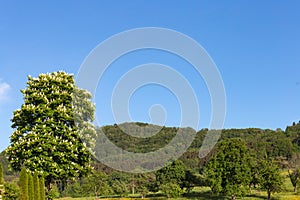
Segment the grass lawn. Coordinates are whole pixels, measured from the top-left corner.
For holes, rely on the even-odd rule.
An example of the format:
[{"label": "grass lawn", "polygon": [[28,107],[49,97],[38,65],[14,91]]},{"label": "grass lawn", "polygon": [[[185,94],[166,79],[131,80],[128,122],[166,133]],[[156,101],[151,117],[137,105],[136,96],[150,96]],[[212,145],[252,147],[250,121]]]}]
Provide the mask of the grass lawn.
[{"label": "grass lawn", "polygon": [[[181,200],[226,200],[231,198],[221,197],[215,196],[211,194],[210,189],[211,188],[205,187],[195,187],[191,193],[185,197],[178,198],[174,198],[172,199]],[[285,178],[284,185],[285,191],[278,193],[272,194],[272,199],[281,200],[300,200],[300,192],[296,193],[298,194],[293,193],[293,187],[287,175],[284,171],[282,174]],[[265,192],[253,190],[251,194],[244,197],[240,197],[235,199],[246,200],[262,200],[267,198],[267,193]],[[102,200],[125,200],[140,199],[137,195],[133,196],[128,195],[130,196],[125,198],[126,197],[120,198],[122,197],[106,198],[99,198]],[[168,199],[158,194],[151,194],[146,198],[143,199],[145,200],[161,200]],[[95,197],[91,197],[77,198],[65,197],[67,198],[61,198],[58,200],[95,200]]]},{"label": "grass lawn", "polygon": [[[195,188],[191,194],[189,196],[185,197],[178,198],[174,198],[172,199],[181,200],[226,200],[231,198],[221,197],[211,195],[209,188],[204,188],[200,187],[202,188]],[[280,192],[282,193],[277,193],[272,195],[272,198],[278,200],[300,200],[300,194],[295,194],[292,192]],[[240,197],[236,199],[251,200],[259,200],[266,199],[268,193],[264,192],[254,191],[252,194],[245,197]],[[139,199],[141,198],[135,197],[126,197],[120,198],[116,197],[114,198],[101,198],[101,200],[128,200]],[[67,197],[65,198],[61,198],[58,200],[95,200],[95,197],[74,198]],[[144,200],[163,200],[168,198],[162,197],[147,197],[149,198],[144,198]]]}]

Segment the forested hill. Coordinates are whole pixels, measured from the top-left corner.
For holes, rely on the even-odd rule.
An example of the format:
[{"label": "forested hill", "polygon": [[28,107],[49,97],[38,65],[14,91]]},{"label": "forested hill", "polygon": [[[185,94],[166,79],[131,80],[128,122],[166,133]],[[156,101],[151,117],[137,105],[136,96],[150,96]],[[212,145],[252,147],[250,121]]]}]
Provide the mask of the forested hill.
[{"label": "forested hill", "polygon": [[[295,165],[300,165],[300,152],[300,123],[293,123],[292,125],[287,127],[284,131],[279,129],[275,130],[255,128],[237,129],[226,129],[222,130],[221,140],[228,138],[240,138],[244,140],[252,151],[259,159],[267,156],[276,159],[283,167],[287,167],[292,164]],[[118,125],[111,125],[102,127],[101,129],[112,142],[123,149],[134,152],[145,152],[154,151],[168,144],[176,134],[179,129],[178,127],[162,127],[154,125],[136,122],[137,123],[128,123],[122,124],[122,129],[128,131],[134,135],[140,135],[147,136],[152,130],[159,130],[157,133],[150,137],[135,137],[125,133],[121,129]],[[190,169],[198,171],[208,161],[210,157],[215,151],[216,147],[208,156],[203,159],[198,159],[198,153],[208,129],[203,129],[197,132],[194,140],[186,153],[180,158]],[[7,161],[3,152],[0,155],[0,162],[3,163],[5,171],[7,170]],[[138,125],[138,130],[136,125]]]},{"label": "forested hill", "polygon": [[[293,125],[289,126],[284,131],[280,129],[275,130],[255,128],[237,129],[226,129],[222,130],[221,140],[229,138],[239,138],[243,139],[256,157],[263,158],[267,156],[276,159],[283,167],[287,167],[292,164],[300,165],[300,163],[295,163],[299,160],[300,154],[300,124],[293,123]],[[126,123],[121,126],[126,129],[127,132],[133,133],[137,131],[141,131],[140,135],[148,135],[147,131],[151,130],[151,127],[156,130],[161,130],[151,137],[146,138],[134,137],[125,133],[116,125],[102,127],[102,129],[108,138],[118,146],[129,151],[136,152],[145,152],[154,151],[167,145],[176,134],[179,129],[176,127],[159,127],[155,125],[140,123]],[[192,170],[199,170],[209,159],[217,147],[204,159],[198,159],[198,153],[208,129],[203,129],[197,132],[194,140],[188,150],[180,159]],[[135,125],[142,127],[137,129]]]}]

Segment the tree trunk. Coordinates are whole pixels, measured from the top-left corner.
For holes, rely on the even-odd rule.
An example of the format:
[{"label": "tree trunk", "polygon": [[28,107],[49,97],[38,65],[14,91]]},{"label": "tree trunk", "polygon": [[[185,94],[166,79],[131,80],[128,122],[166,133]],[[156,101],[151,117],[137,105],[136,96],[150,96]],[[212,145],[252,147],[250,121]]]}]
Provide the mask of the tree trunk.
[{"label": "tree trunk", "polygon": [[133,184],[131,188],[132,190],[132,195],[136,194],[135,193],[135,185]]},{"label": "tree trunk", "polygon": [[97,186],[95,186],[94,189],[96,200],[98,200],[98,197]]},{"label": "tree trunk", "polygon": [[297,185],[295,185],[294,188],[294,193],[297,193]]},{"label": "tree trunk", "polygon": [[272,199],[271,198],[271,193],[269,189],[268,189],[267,193],[268,191],[268,200]]}]

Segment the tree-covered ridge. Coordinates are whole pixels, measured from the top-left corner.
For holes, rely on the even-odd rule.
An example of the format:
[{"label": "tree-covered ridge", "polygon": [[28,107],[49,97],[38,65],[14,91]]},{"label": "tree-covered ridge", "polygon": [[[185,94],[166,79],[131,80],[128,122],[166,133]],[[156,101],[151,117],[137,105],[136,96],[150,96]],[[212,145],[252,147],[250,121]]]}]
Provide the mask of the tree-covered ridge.
[{"label": "tree-covered ridge", "polygon": [[[121,124],[122,130],[119,125],[107,126],[97,129],[101,129],[104,133],[109,139],[111,141],[116,145],[125,150],[133,152],[142,153],[154,151],[163,147],[169,143],[176,134],[179,128],[173,127],[162,127],[155,125],[137,122],[135,123],[127,123]],[[149,134],[152,130],[160,130],[156,134],[151,137],[144,138],[142,137],[135,137],[131,135],[127,134],[128,133],[137,134],[137,131],[141,136]],[[139,126],[138,130],[136,127],[137,124]],[[126,133],[123,132],[124,128],[126,131]]]},{"label": "tree-covered ridge", "polygon": [[[281,160],[292,160],[296,155],[300,153],[298,143],[295,142],[296,134],[300,134],[300,125],[287,127],[286,131],[254,128],[236,129],[224,129],[221,134],[220,141],[230,138],[240,138],[244,140],[246,144],[258,158],[263,158],[266,156]],[[108,138],[118,146],[126,150],[134,152],[147,152],[156,150],[165,146],[176,134],[179,128],[173,127],[160,127],[160,132],[149,138],[138,138],[125,133],[120,129],[118,125],[113,125],[107,126],[101,128]],[[199,149],[201,146],[208,129],[203,129],[198,131],[194,140],[186,153],[181,158],[187,166],[189,166],[195,170],[195,167],[200,168],[209,160],[210,156],[214,153],[215,149],[205,158],[200,160],[198,157]],[[133,123],[142,126],[152,126],[156,129],[156,125],[141,123]],[[126,123],[127,131],[136,126],[131,126],[131,123]],[[142,135],[148,133],[139,133]],[[283,165],[288,163],[282,162]],[[132,131],[136,131],[133,128]]]},{"label": "tree-covered ridge", "polygon": [[[222,130],[220,141],[229,138],[240,138],[244,140],[246,144],[253,152],[257,157],[262,158],[266,156],[278,159],[284,166],[282,167],[287,167],[288,163],[287,160],[294,160],[295,164],[300,164],[298,159],[300,152],[300,148],[297,139],[300,134],[300,124],[299,123],[287,127],[285,131],[279,130],[262,129],[256,128],[234,129],[226,129]],[[179,128],[173,127],[159,127],[160,131],[151,137],[145,138],[134,137],[123,132],[117,124],[101,127],[101,129],[112,142],[123,149],[134,152],[145,152],[154,151],[165,146],[176,134]],[[195,171],[198,171],[202,166],[206,164],[210,157],[215,152],[215,148],[206,158],[200,159],[198,157],[199,149],[201,146],[208,129],[203,129],[198,131],[194,140],[188,150],[188,151],[183,154],[180,159],[190,168]],[[3,153],[2,152],[0,159],[3,164],[5,173],[12,173],[7,170],[8,163]],[[155,130],[159,126],[137,122],[133,124],[141,127],[146,126],[150,127],[153,126]],[[128,130],[135,127],[130,125],[133,123],[124,123]],[[96,129],[99,131],[100,127]],[[136,131],[133,128],[132,131]]]}]

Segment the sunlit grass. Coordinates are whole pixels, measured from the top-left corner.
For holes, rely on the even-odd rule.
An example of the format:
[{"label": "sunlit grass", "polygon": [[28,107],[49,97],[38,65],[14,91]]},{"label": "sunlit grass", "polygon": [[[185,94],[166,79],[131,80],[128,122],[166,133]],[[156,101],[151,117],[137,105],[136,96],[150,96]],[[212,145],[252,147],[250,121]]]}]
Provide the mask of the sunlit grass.
[{"label": "sunlit grass", "polygon": [[[182,200],[223,200],[232,199],[230,198],[222,197],[211,194],[211,191],[209,187],[195,187],[191,193],[188,197],[174,198],[171,199]],[[272,199],[281,200],[300,200],[300,193],[295,194],[293,191],[293,187],[289,179],[287,171],[284,171],[280,174],[285,177],[284,180],[284,191],[283,191],[279,193],[272,194]],[[235,199],[240,200],[260,200],[265,199],[267,198],[267,194],[265,191],[253,190],[252,189],[251,194],[247,195],[244,197],[238,197]],[[98,199],[103,200],[131,200],[142,199],[135,195],[134,196],[134,197],[129,195],[129,197],[123,197],[105,198],[103,197]],[[67,198],[61,198],[58,200],[95,200],[95,197],[91,197],[77,198],[65,197]],[[161,200],[168,199],[165,197],[158,196],[156,197],[151,197],[156,195],[155,194],[153,194],[148,198],[144,198],[144,200]],[[132,197],[134,198],[129,198]]]}]

